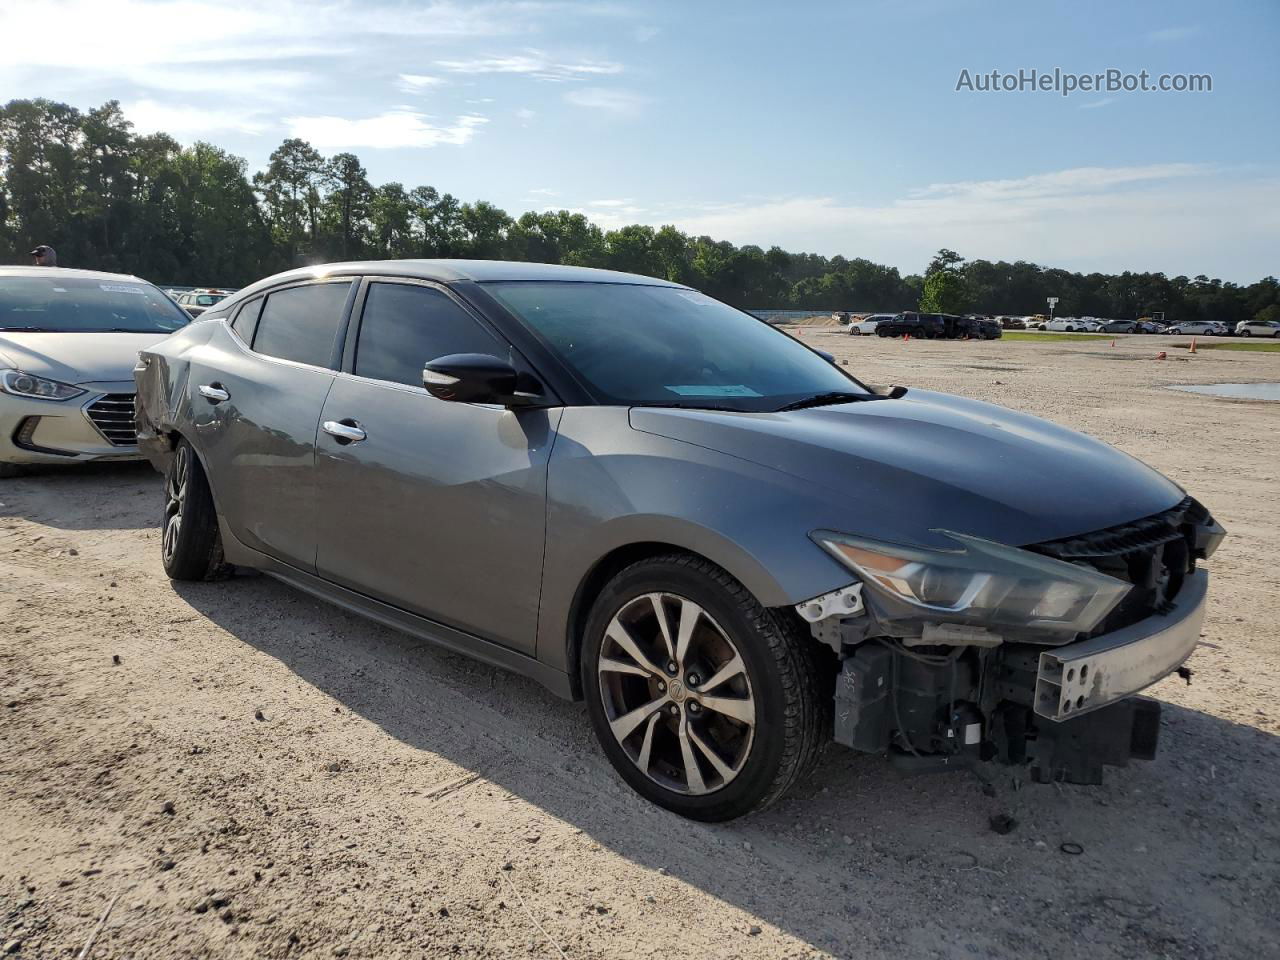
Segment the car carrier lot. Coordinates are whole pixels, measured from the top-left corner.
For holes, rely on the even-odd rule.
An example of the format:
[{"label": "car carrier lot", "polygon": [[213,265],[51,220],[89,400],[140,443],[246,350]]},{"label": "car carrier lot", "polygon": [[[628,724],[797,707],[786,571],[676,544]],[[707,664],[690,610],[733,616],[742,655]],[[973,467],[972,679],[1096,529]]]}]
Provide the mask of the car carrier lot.
[{"label": "car carrier lot", "polygon": [[[813,327],[796,335],[847,362],[864,380],[956,392],[1046,417],[1113,443],[1193,490],[1230,532],[1211,562],[1211,603],[1191,685],[1170,677],[1150,691],[1166,703],[1159,759],[1110,773],[1103,787],[1021,785],[1007,769],[903,779],[882,760],[832,747],[815,777],[765,813],[723,826],[694,825],[647,803],[617,780],[594,742],[583,710],[515,678],[341,613],[264,577],[174,586],[162,575],[159,552],[160,477],[141,464],[49,472],[0,484],[0,947],[19,957],[75,957],[114,904],[92,947],[96,957],[624,957],[1266,957],[1280,935],[1280,602],[1280,404],[1218,399],[1165,389],[1166,385],[1280,380],[1280,355],[1174,349],[1161,337],[1051,342],[892,341]],[[991,828],[1000,815],[1014,820],[1008,833]]]}]

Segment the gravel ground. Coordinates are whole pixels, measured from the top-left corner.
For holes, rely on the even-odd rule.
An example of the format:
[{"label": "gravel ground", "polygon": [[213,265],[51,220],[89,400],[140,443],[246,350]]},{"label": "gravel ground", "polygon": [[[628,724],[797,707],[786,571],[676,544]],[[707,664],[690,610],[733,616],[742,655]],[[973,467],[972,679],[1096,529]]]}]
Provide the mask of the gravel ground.
[{"label": "gravel ground", "polygon": [[[0,485],[0,950],[18,957],[75,957],[101,925],[91,955],[99,958],[272,957],[941,957],[1273,957],[1280,934],[1280,680],[1274,639],[1280,547],[1280,406],[1165,391],[1163,384],[1280,379],[1280,355],[1210,352],[1155,361],[1159,338],[1073,343],[901,343],[810,329],[802,338],[839,355],[867,380],[949,390],[1042,415],[1108,440],[1179,480],[1209,505],[1231,534],[1214,560],[1211,604],[1191,686],[1167,679],[1152,690],[1166,705],[1160,758],[1112,773],[1104,787],[1023,785],[1009,770],[903,779],[881,759],[832,748],[816,775],[771,811],[724,826],[693,825],[643,803],[618,781],[592,740],[582,706],[557,701],[538,687],[359,620],[261,577],[189,586],[168,583],[159,564],[160,479],[144,464],[49,472]],[[994,832],[992,816],[1016,820],[1011,833]]]}]

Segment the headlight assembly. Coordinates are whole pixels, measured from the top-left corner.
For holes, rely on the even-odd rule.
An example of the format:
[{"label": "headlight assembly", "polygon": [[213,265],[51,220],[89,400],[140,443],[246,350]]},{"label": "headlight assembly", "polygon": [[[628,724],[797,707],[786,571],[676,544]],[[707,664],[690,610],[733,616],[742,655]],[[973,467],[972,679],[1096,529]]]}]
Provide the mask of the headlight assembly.
[{"label": "headlight assembly", "polygon": [[87,393],[80,388],[54,380],[37,376],[13,369],[0,370],[0,391],[16,396],[53,401],[65,401]]},{"label": "headlight assembly", "polygon": [[884,543],[827,531],[816,531],[811,537],[841,562],[858,574],[869,587],[905,607],[904,616],[915,610],[920,619],[967,623],[1070,635],[1091,631],[1128,593],[1132,585],[1092,570],[1019,549],[948,531],[936,531],[956,542],[956,550],[936,551]]}]

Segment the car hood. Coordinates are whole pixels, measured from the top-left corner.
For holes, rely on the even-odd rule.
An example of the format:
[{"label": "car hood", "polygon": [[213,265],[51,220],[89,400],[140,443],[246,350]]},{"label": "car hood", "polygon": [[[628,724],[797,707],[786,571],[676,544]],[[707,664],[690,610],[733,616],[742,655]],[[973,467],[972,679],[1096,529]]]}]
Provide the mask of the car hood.
[{"label": "car hood", "polygon": [[94,333],[64,332],[29,332],[9,331],[0,333],[0,366],[20,369],[25,372],[73,384],[131,381],[139,352],[165,338],[169,334],[104,332]]},{"label": "car hood", "polygon": [[913,390],[903,397],[776,413],[743,413],[667,408],[635,408],[630,413],[632,428],[710,449],[783,472],[834,491],[848,510],[830,521],[833,527],[857,525],[845,532],[886,540],[932,546],[955,545],[930,531],[945,529],[1012,545],[1025,545],[1090,532],[1161,512],[1182,500],[1184,491],[1157,472],[1111,446],[1058,425],[994,405],[940,393]]}]

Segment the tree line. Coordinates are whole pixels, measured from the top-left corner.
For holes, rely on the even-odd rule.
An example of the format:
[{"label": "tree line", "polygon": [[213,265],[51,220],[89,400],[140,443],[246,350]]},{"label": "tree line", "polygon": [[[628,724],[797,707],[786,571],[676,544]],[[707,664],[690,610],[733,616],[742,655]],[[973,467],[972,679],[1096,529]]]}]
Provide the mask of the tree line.
[{"label": "tree line", "polygon": [[517,218],[485,200],[465,202],[430,185],[373,184],[357,155],[345,152],[326,157],[302,139],[287,139],[271,155],[267,168],[251,174],[245,161],[208,142],[183,146],[165,133],[137,135],[115,100],[88,111],[44,99],[12,100],[0,109],[0,259],[26,263],[26,252],[42,242],[57,248],[60,265],[132,273],[163,284],[238,286],[289,267],[334,260],[421,257],[472,257],[592,266],[655,276],[690,285],[739,307],[884,312],[918,309],[957,313],[1029,314],[1044,311],[1046,297],[1058,296],[1057,314],[1133,318],[1159,311],[1172,320],[1215,319],[1230,323],[1259,315],[1280,317],[1280,282],[1273,276],[1245,286],[1203,276],[1170,278],[1161,273],[1083,274],[1023,262],[967,260],[942,249],[921,274],[906,274],[867,259],[791,252],[688,235],[672,226],[631,225],[608,231],[568,210],[525,213]]}]

